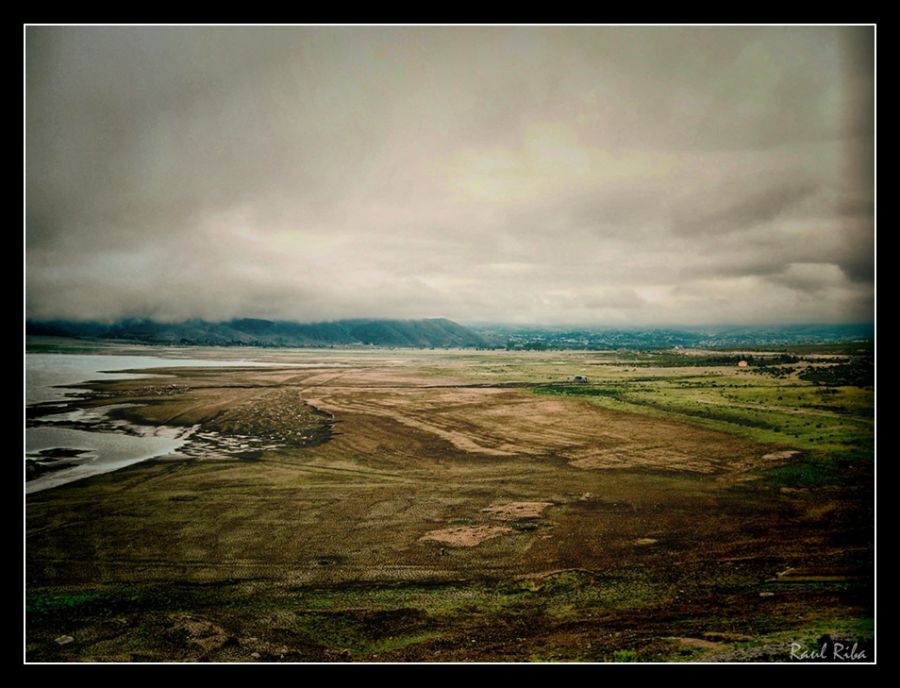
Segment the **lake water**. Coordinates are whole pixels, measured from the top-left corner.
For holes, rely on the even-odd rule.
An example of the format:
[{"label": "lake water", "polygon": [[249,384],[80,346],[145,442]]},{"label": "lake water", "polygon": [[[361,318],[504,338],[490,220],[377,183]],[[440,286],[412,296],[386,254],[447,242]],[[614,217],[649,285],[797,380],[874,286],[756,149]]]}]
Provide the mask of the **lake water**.
[{"label": "lake water", "polygon": [[[38,426],[25,429],[25,454],[33,456],[42,451],[58,449],[73,449],[85,452],[67,461],[76,465],[37,478],[26,483],[26,493],[32,493],[101,473],[113,471],[137,462],[173,453],[186,442],[193,429],[166,427],[141,427],[142,434],[138,436],[116,432],[93,432],[66,427]],[[290,364],[242,360],[185,359],[148,356],[63,354],[26,354],[25,405],[64,400],[80,393],[78,389],[59,388],[58,385],[75,385],[88,381],[150,377],[151,373],[126,373],[109,371],[171,367],[284,367]],[[54,420],[89,420],[104,412],[101,408],[88,411],[76,411],[46,418]]]},{"label": "lake water", "polygon": [[75,390],[57,389],[58,385],[71,385],[91,380],[101,380],[124,379],[149,376],[149,374],[134,374],[108,371],[170,367],[271,367],[277,364],[248,360],[227,360],[168,358],[153,356],[62,354],[29,353],[26,357],[26,404],[66,399]]}]

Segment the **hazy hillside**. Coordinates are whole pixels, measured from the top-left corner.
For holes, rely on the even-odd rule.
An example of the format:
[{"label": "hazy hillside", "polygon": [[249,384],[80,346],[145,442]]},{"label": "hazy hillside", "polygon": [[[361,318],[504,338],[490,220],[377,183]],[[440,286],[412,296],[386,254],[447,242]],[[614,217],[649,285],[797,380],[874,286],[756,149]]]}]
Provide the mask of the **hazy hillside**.
[{"label": "hazy hillside", "polygon": [[69,321],[28,321],[26,334],[180,345],[295,347],[371,345],[389,347],[482,347],[534,350],[557,349],[609,349],[722,348],[816,344],[873,340],[873,324],[748,326],[738,327],[612,329],[608,328],[558,328],[534,326],[484,325],[467,327],[446,319],[396,320],[363,319],[313,323],[302,323],[256,319],[238,319],[217,323],[199,320],[176,323],[161,323],[149,320],[128,319],[111,324]]},{"label": "hazy hillside", "polygon": [[473,328],[485,339],[504,345],[509,349],[541,350],[548,349],[660,349],[676,347],[697,348],[717,348],[790,346],[874,340],[874,326],[870,323],[830,324],[689,327],[677,328],[664,328],[658,327],[619,329],[607,328],[555,328],[535,326],[481,325]]},{"label": "hazy hillside", "polygon": [[401,320],[346,320],[317,323],[302,323],[253,319],[238,319],[219,323],[195,320],[178,323],[160,323],[148,320],[124,320],[111,324],[65,321],[28,321],[26,328],[27,334],[127,341],[166,344],[231,346],[272,346],[281,347],[370,345],[408,347],[452,347],[483,346],[487,343],[480,335],[469,329],[447,319]]}]

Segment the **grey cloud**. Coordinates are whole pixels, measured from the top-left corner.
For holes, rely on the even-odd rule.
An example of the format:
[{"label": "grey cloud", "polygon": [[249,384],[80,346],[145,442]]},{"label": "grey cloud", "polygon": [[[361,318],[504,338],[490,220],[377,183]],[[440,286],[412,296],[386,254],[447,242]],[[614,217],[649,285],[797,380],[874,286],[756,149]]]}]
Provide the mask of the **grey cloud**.
[{"label": "grey cloud", "polygon": [[874,257],[867,254],[844,259],[839,266],[846,276],[853,281],[871,284],[874,278]]},{"label": "grey cloud", "polygon": [[[160,318],[255,316],[298,319],[447,316],[455,319],[636,324],[741,317],[759,320],[769,311],[783,320],[869,318],[873,243],[871,30],[839,27],[479,27],[29,27],[26,32],[26,306],[28,317],[112,318],[136,315]],[[829,285],[826,301],[804,300],[795,263],[837,265],[847,278]]]},{"label": "grey cloud", "polygon": [[[678,273],[682,278],[705,277],[731,278],[760,277],[780,273],[793,263],[841,264],[854,254],[853,247],[848,240],[849,225],[836,216],[824,219],[817,209],[812,214],[792,217],[755,230],[751,233],[737,232],[719,236],[709,235],[703,237],[704,242],[689,244],[696,254],[696,261],[685,261]],[[857,248],[872,252],[871,236],[869,241],[858,242]]]},{"label": "grey cloud", "polygon": [[634,309],[642,308],[646,305],[646,301],[639,296],[634,290],[628,289],[618,289],[614,288],[605,291],[599,294],[593,295],[584,300],[583,305],[588,308],[596,309],[601,308]]},{"label": "grey cloud", "polygon": [[828,263],[792,263],[783,270],[769,277],[769,281],[785,286],[791,289],[805,292],[820,293],[825,289],[840,284],[845,278],[840,268],[836,265]]},{"label": "grey cloud", "polygon": [[700,194],[694,194],[683,200],[673,214],[672,229],[677,234],[690,236],[708,234],[720,235],[750,228],[772,221],[796,204],[816,191],[816,186],[808,181],[785,181],[774,185],[766,179],[762,188],[754,188],[744,184],[737,185],[732,182],[723,188],[710,189]]},{"label": "grey cloud", "polygon": [[709,260],[699,265],[693,265],[683,268],[680,272],[681,276],[688,278],[766,276],[782,272],[791,261],[780,255],[776,256],[768,255],[761,255],[755,251],[744,252],[739,248],[732,252],[717,252],[713,260]]},{"label": "grey cloud", "polygon": [[874,237],[874,227],[869,220],[863,219],[862,221],[847,228],[843,237],[844,241],[844,249],[838,259],[838,264],[848,278],[852,281],[870,285],[874,280],[875,258],[873,247]]},{"label": "grey cloud", "polygon": [[854,218],[874,218],[874,198],[870,195],[861,196],[859,195],[852,196],[848,195],[838,199],[835,205],[835,210],[840,216]]}]

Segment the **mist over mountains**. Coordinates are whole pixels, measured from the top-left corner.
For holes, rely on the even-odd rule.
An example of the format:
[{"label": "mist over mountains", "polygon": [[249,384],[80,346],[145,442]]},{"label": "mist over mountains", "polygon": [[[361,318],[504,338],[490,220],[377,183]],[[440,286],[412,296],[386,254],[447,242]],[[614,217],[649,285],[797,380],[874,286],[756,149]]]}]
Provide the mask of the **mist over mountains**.
[{"label": "mist over mountains", "polygon": [[444,318],[409,320],[363,319],[310,323],[245,318],[219,322],[193,320],[177,323],[164,323],[143,319],[128,319],[111,323],[68,321],[27,321],[26,334],[30,335],[170,345],[289,347],[366,346],[424,348],[507,348],[513,350],[584,349],[726,348],[740,346],[768,346],[872,340],[875,332],[872,324],[729,326],[697,328],[571,328],[482,324],[475,326],[464,326]]},{"label": "mist over mountains", "polygon": [[90,322],[58,321],[28,321],[26,329],[27,334],[179,345],[291,347],[334,346],[357,346],[362,345],[408,347],[475,347],[488,345],[486,341],[473,331],[447,319],[397,320],[345,320],[315,323],[303,323],[244,318],[221,322],[194,320],[178,323],[160,323],[149,320],[128,319],[109,324]]}]

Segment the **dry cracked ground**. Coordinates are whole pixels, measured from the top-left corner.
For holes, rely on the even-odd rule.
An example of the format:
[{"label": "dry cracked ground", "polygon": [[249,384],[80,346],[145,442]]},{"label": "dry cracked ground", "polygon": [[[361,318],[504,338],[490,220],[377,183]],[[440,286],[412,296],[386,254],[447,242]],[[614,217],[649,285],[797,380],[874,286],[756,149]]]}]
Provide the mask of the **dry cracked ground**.
[{"label": "dry cracked ground", "polygon": [[[832,639],[872,656],[872,552],[871,475],[864,466],[840,484],[788,487],[766,478],[766,469],[795,460],[795,451],[675,420],[602,408],[585,398],[536,394],[531,387],[534,370],[517,378],[516,360],[502,353],[479,369],[452,360],[385,353],[379,357],[320,353],[307,368],[170,368],[169,377],[97,383],[88,397],[71,403],[84,408],[122,403],[110,415],[143,424],[198,426],[190,442],[176,454],[28,496],[26,530],[26,658],[35,661],[629,661],[633,660],[792,661],[791,646],[813,649]],[[486,374],[506,363],[504,376]]]}]

